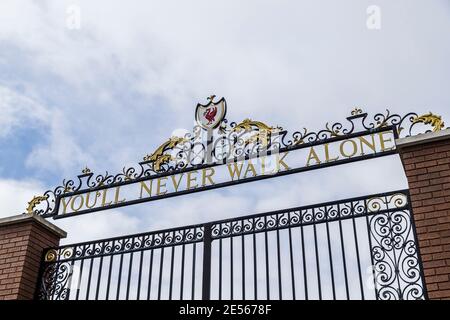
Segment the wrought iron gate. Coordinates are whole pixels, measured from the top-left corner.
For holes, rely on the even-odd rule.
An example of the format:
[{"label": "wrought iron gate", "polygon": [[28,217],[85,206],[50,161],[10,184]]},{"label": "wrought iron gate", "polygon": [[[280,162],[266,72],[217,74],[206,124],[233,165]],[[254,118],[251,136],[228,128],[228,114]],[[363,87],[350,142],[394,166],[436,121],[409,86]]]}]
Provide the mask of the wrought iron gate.
[{"label": "wrought iron gate", "polygon": [[36,294],[36,299],[49,300],[105,300],[204,299],[426,299],[427,297],[408,190],[397,191],[231,219],[190,226],[58,247],[46,250],[43,257],[41,273]]}]

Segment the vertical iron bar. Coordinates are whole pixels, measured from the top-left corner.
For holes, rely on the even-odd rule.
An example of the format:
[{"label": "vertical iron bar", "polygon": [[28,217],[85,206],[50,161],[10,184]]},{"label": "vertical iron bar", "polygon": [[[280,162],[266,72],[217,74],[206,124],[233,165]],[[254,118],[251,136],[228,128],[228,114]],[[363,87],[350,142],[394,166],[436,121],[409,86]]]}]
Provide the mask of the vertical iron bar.
[{"label": "vertical iron bar", "polygon": [[346,293],[346,297],[348,301],[349,299],[349,287],[348,283],[347,270],[345,253],[344,242],[342,226],[340,206],[338,203],[337,207],[339,218],[339,228],[340,236],[341,248],[343,263],[344,274]]},{"label": "vertical iron bar", "polygon": [[162,281],[163,271],[164,255],[164,251],[165,247],[162,247],[161,249],[160,262],[159,275],[158,292],[157,300],[161,300],[161,295]]},{"label": "vertical iron bar", "polygon": [[[223,261],[222,252],[222,242],[223,242],[222,238],[220,238],[219,243],[219,300],[223,299],[222,298],[222,259]],[[222,224],[220,224],[220,229],[222,229]]]},{"label": "vertical iron bar", "polygon": [[88,279],[86,295],[86,300],[89,300],[90,289],[91,285],[92,273],[93,265],[95,260],[93,257],[90,262],[89,272]]},{"label": "vertical iron bar", "polygon": [[[126,296],[126,300],[129,300],[130,284],[131,282],[132,268],[134,257],[134,252],[132,252],[130,256],[129,267],[127,281]],[[134,243],[134,239],[133,237],[132,244]]]},{"label": "vertical iron bar", "polygon": [[81,284],[83,272],[84,266],[84,260],[86,259],[82,259],[81,261],[80,268],[80,273],[78,283],[76,297],[76,298],[74,299],[79,300],[79,297],[81,289]]},{"label": "vertical iron bar", "polygon": [[111,281],[112,267],[113,265],[114,255],[112,255],[110,256],[109,267],[108,274],[107,287],[106,296],[106,300],[109,300],[110,286]]},{"label": "vertical iron bar", "polygon": [[[152,280],[153,268],[154,250],[156,249],[151,249],[150,254],[149,274],[148,283],[147,300],[150,300],[151,296],[151,290]],[[153,238],[154,240],[154,235]],[[153,241],[152,242],[153,244]]]},{"label": "vertical iron bar", "polygon": [[242,265],[242,299],[245,300],[245,247],[244,230],[243,220],[241,220],[241,228],[242,232],[241,241],[241,247]]},{"label": "vertical iron bar", "polygon": [[289,223],[288,233],[289,239],[289,246],[290,260],[291,274],[292,288],[293,300],[296,300],[295,283],[295,273],[294,268],[293,253],[292,234],[291,218],[291,214],[290,212],[288,213]]},{"label": "vertical iron bar", "polygon": [[[282,286],[281,267],[281,256],[280,241],[279,228],[278,230],[279,225],[277,225],[276,236],[277,242],[277,260],[278,276],[278,280],[279,296],[279,300],[282,300]],[[277,220],[277,224],[279,223],[278,218]]]},{"label": "vertical iron bar", "polygon": [[[141,293],[141,287],[142,273],[142,269],[143,261],[144,251],[141,251],[140,254],[139,268],[138,275],[138,281],[137,296],[137,300],[142,300],[140,299]],[[142,240],[145,241],[145,239]]]},{"label": "vertical iron bar", "polygon": [[361,266],[359,250],[358,236],[357,235],[355,212],[353,211],[355,210],[353,201],[352,203],[351,201],[351,209],[352,219],[353,231],[355,243],[357,261],[358,267],[359,281],[361,292],[362,301],[363,300],[365,300],[364,290],[362,276]]},{"label": "vertical iron bar", "polygon": [[98,300],[99,296],[100,285],[101,281],[101,277],[103,265],[103,256],[100,257],[99,269],[97,281],[97,285],[96,289],[95,300]]},{"label": "vertical iron bar", "polygon": [[173,291],[173,280],[174,264],[174,260],[175,248],[176,247],[172,246],[171,253],[171,261],[170,272],[169,289],[169,300],[172,300],[173,296],[172,297]]},{"label": "vertical iron bar", "polygon": [[255,218],[253,218],[253,256],[254,276],[254,298],[256,301],[258,296],[257,291],[258,287],[257,280],[257,259],[256,240],[256,235],[255,230],[256,232]]},{"label": "vertical iron bar", "polygon": [[121,253],[120,256],[119,270],[117,286],[116,299],[117,300],[119,300],[120,293],[121,279],[122,275],[123,259],[123,253]]},{"label": "vertical iron bar", "polygon": [[[191,295],[191,300],[194,300],[195,294],[195,280],[196,262],[196,247],[197,243],[194,243],[193,248],[193,255],[192,272],[192,278]],[[196,228],[195,229],[196,231]]]},{"label": "vertical iron bar", "polygon": [[335,280],[334,277],[334,269],[333,262],[331,245],[330,238],[329,224],[328,207],[325,207],[325,211],[326,217],[325,216],[326,222],[326,227],[327,239],[329,256],[330,266],[331,278],[332,282],[332,286],[333,300],[336,300]]},{"label": "vertical iron bar", "polygon": [[183,300],[184,282],[184,276],[185,270],[184,272],[185,266],[185,243],[184,243],[186,239],[186,230],[184,230],[183,233],[183,242],[182,249],[181,268],[181,274],[180,293],[180,300]]},{"label": "vertical iron bar", "polygon": [[[230,300],[233,300],[234,294],[234,287],[233,285],[234,281],[233,281],[234,279],[233,274],[234,276],[234,271],[233,266],[234,268],[233,253],[233,241],[234,237],[232,235],[230,238],[230,287]],[[231,233],[232,233],[232,229],[231,229]],[[230,227],[233,228],[233,224],[232,227]]]},{"label": "vertical iron bar", "polygon": [[371,262],[372,275],[374,284],[374,292],[376,300],[379,300],[377,285],[377,282],[375,270],[375,264],[373,254],[372,240],[371,237],[372,237],[370,224],[369,217],[369,209],[367,203],[367,199],[364,200],[364,201],[366,216],[365,216],[367,227],[368,236],[370,252]]},{"label": "vertical iron bar", "polygon": [[306,260],[305,245],[304,236],[304,232],[303,219],[304,213],[300,210],[299,214],[300,216],[300,229],[301,235],[302,255],[303,270],[304,280],[304,284],[305,300],[308,300],[309,296],[308,295],[308,286],[307,275]]},{"label": "vertical iron bar", "polygon": [[268,257],[269,259],[268,250],[268,238],[267,227],[268,229],[267,222],[267,216],[264,216],[264,218],[265,224],[264,222],[265,230],[265,253],[266,273],[266,286],[267,300],[270,300],[270,288],[269,269],[269,264]]},{"label": "vertical iron bar", "polygon": [[322,290],[321,286],[320,267],[320,262],[318,248],[317,238],[316,221],[315,222],[316,218],[315,210],[313,207],[312,211],[314,224],[313,225],[314,242],[315,248],[316,264],[317,274],[318,286],[319,300],[322,300]]},{"label": "vertical iron bar", "polygon": [[212,233],[212,223],[204,224],[203,254],[203,267],[202,290],[202,300],[210,300],[211,275],[211,255]]}]

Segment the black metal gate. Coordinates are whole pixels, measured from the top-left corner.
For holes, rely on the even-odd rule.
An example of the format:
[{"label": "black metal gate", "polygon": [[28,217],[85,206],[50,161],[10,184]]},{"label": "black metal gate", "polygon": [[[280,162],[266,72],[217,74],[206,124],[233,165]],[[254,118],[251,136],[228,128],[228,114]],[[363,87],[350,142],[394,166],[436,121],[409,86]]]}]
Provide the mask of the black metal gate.
[{"label": "black metal gate", "polygon": [[186,299],[378,299],[426,299],[427,296],[408,190],[397,191],[231,219],[190,226],[58,247],[46,250],[35,298],[45,300],[125,300]]}]

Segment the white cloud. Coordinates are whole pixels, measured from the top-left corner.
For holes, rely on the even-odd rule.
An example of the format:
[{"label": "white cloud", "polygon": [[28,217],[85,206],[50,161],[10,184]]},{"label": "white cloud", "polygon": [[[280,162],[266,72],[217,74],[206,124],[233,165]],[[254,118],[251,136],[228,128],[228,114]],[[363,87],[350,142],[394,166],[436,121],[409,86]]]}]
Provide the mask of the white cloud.
[{"label": "white cloud", "polygon": [[8,180],[0,179],[0,217],[4,217],[21,214],[25,211],[28,203],[33,197],[42,193],[42,185],[35,181],[24,181]]},{"label": "white cloud", "polygon": [[36,101],[22,94],[8,88],[0,85],[0,138],[4,138],[14,130],[22,126],[33,127],[42,126],[48,124],[49,117],[50,113],[48,109],[47,109]]},{"label": "white cloud", "polygon": [[50,128],[48,132],[48,144],[42,144],[35,146],[29,155],[26,160],[26,165],[31,168],[46,170],[53,172],[57,172],[62,175],[74,175],[73,169],[78,165],[78,169],[75,173],[79,174],[82,168],[89,163],[94,162],[93,157],[83,150],[76,140],[67,129],[68,121],[59,110],[53,110],[49,122]]},{"label": "white cloud", "polygon": [[67,119],[62,111],[57,108],[47,106],[32,98],[33,94],[27,91],[21,92],[0,85],[0,139],[8,139],[8,135],[13,134],[14,130],[25,129],[39,129],[44,139],[32,148],[31,152],[25,160],[26,166],[32,169],[45,170],[52,172],[58,172],[64,175],[71,174],[74,167],[77,166],[81,169],[91,158],[81,147],[75,137],[69,133],[70,130],[69,119]]}]

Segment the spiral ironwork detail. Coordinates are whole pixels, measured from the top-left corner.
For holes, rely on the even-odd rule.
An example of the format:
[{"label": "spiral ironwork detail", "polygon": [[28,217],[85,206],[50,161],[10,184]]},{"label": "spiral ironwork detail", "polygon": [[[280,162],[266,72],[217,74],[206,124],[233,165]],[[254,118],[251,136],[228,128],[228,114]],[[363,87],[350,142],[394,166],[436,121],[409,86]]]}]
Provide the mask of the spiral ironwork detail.
[{"label": "spiral ironwork detail", "polygon": [[413,232],[413,227],[409,210],[397,210],[377,214],[371,217],[370,222],[370,230],[372,242],[372,246],[371,250],[374,263],[374,267],[377,298],[381,300],[399,300],[424,299],[425,288],[421,280],[421,269],[417,244]]}]

